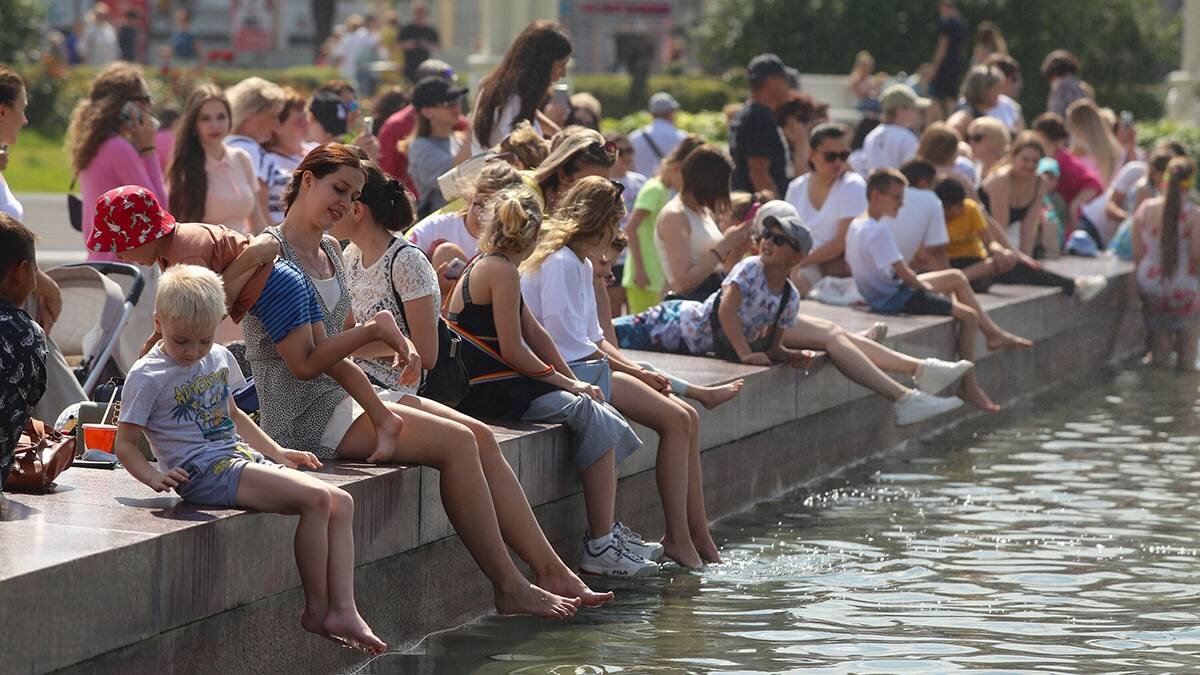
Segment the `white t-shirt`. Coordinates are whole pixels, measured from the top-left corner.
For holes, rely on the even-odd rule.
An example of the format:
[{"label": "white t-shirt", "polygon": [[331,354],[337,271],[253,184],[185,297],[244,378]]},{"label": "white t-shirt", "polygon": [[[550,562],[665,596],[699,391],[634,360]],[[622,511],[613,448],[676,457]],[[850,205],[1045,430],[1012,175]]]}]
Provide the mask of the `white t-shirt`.
[{"label": "white t-shirt", "polygon": [[904,259],[887,225],[865,215],[851,223],[847,236],[846,259],[851,268],[856,285],[863,298],[871,305],[881,304],[891,298],[903,286],[892,265]]},{"label": "white t-shirt", "polygon": [[378,37],[370,32],[366,27],[362,27],[344,36],[334,48],[332,55],[338,62],[338,66],[345,80],[352,82],[357,82],[358,69],[359,63],[370,58],[372,52],[378,48]]},{"label": "white t-shirt", "polygon": [[1094,198],[1083,206],[1081,210],[1083,215],[1096,226],[1106,241],[1113,236],[1120,223],[1110,219],[1106,212],[1107,204],[1115,192],[1121,192],[1127,196],[1135,189],[1138,182],[1146,175],[1148,168],[1148,163],[1140,161],[1130,161],[1120,168],[1104,193]]},{"label": "white t-shirt", "polygon": [[785,200],[795,208],[801,220],[811,231],[813,238],[813,248],[819,247],[834,239],[837,234],[838,223],[847,218],[854,218],[862,214],[867,208],[866,185],[865,180],[856,173],[846,172],[832,185],[820,209],[815,208],[811,203],[809,194],[811,171],[791,181],[786,192]]},{"label": "white t-shirt", "polygon": [[264,153],[261,162],[264,174],[267,178],[269,215],[274,225],[282,222],[284,215],[283,195],[293,175],[295,169],[303,159],[303,155],[285,155],[269,151]]},{"label": "white t-shirt", "polygon": [[1018,129],[1018,122],[1023,122],[1023,111],[1019,103],[1007,95],[1001,94],[997,102],[996,106],[984,112],[985,115],[997,118],[1011,131],[1015,133]]},{"label": "white t-shirt", "polygon": [[923,247],[948,245],[949,240],[942,203],[933,191],[910,187],[906,187],[904,201],[895,218],[885,218],[881,221],[891,233],[893,239],[905,262],[911,262]]},{"label": "white t-shirt", "polygon": [[596,300],[593,285],[593,269],[590,260],[582,260],[569,248],[564,246],[545,259],[537,271],[522,275],[521,282],[522,295],[530,311],[546,329],[563,357],[568,362],[580,360],[596,352],[598,343],[604,339],[596,311]]},{"label": "white t-shirt", "polygon": [[0,174],[0,211],[9,215],[18,220],[23,220],[23,206],[12,192],[2,174]]},{"label": "white t-shirt", "polygon": [[[687,137],[687,133],[679,129],[668,120],[657,118],[648,125],[635,131],[629,136],[630,144],[634,151],[634,171],[647,176],[653,176],[658,173],[662,159],[669,155],[682,140]],[[648,136],[663,155],[657,155],[647,140]]]},{"label": "white t-shirt", "polygon": [[961,155],[957,155],[954,164],[954,170],[963,176],[972,186],[978,186],[978,173],[976,164],[969,159]]},{"label": "white t-shirt", "polygon": [[876,169],[886,167],[899,168],[901,164],[916,154],[918,146],[918,138],[914,132],[905,127],[886,123],[878,126],[867,135],[863,143],[865,173],[868,175]]},{"label": "white t-shirt", "polygon": [[409,241],[420,248],[428,255],[432,257],[435,246],[442,241],[452,243],[460,247],[470,258],[474,258],[478,253],[478,240],[469,233],[465,225],[464,215],[456,213],[434,213],[417,223],[408,234]]},{"label": "white t-shirt", "polygon": [[[498,110],[495,114],[496,121],[493,127],[487,147],[492,147],[498,144],[512,132],[521,108],[521,100],[519,95],[513,94],[502,109]],[[478,139],[472,131],[472,156],[484,150],[479,144]],[[545,136],[536,115],[530,121],[533,128],[539,136]],[[478,111],[478,100],[474,109]]]},{"label": "white t-shirt", "polygon": [[265,184],[269,183],[270,177],[267,173],[268,169],[264,161],[266,153],[261,144],[252,138],[242,135],[228,135],[223,142],[227,148],[237,148],[245,151],[250,157],[252,166],[259,181]]}]

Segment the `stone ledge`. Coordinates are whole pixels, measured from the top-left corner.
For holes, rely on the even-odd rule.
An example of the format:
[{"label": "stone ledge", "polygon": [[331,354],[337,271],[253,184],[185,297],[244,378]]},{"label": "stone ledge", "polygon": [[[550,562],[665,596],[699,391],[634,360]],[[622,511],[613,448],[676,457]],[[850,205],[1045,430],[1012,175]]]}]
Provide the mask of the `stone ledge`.
[{"label": "stone ledge", "polygon": [[[225,626],[265,627],[279,621],[278,632],[249,640],[264,650],[244,663],[346,666],[354,659],[295,629],[299,582],[291,555],[292,519],[225,509],[195,508],[169,496],[155,496],[125,473],[77,469],[64,474],[58,493],[44,496],[10,496],[0,508],[0,622],[8,628],[8,644],[26,646],[10,652],[6,670],[38,672],[71,666],[141,670],[185,649],[210,647]],[[848,381],[829,363],[807,375],[783,366],[767,369],[692,357],[638,354],[699,385],[746,378],[743,394],[715,411],[700,410],[709,512],[715,518],[932,429],[895,429],[887,402]],[[355,498],[359,598],[365,615],[386,639],[396,644],[453,625],[489,610],[490,588],[453,535],[440,504],[435,473],[427,468],[379,467],[341,461],[317,475],[348,490]],[[1105,272],[1114,283],[1086,307],[1051,290],[1007,285],[981,298],[1000,325],[1040,341],[1035,349],[1020,353],[979,355],[980,380],[998,400],[1007,400],[1051,379],[1095,368],[1139,347],[1138,322],[1125,311],[1132,296],[1130,267],[1119,263],[1072,259],[1052,262],[1054,268],[1075,274]],[[571,560],[584,525],[582,499],[567,455],[565,430],[551,426],[495,427],[504,453],[516,471],[551,541]],[[661,531],[661,517],[653,477],[655,434],[638,428],[647,445],[621,466],[620,516],[651,535]],[[887,343],[918,356],[951,354],[955,331],[948,320],[934,317],[892,317]],[[866,312],[804,302],[801,311],[858,331],[879,318]],[[130,661],[135,654],[156,661]],[[80,617],[121,617],[114,621]]]}]

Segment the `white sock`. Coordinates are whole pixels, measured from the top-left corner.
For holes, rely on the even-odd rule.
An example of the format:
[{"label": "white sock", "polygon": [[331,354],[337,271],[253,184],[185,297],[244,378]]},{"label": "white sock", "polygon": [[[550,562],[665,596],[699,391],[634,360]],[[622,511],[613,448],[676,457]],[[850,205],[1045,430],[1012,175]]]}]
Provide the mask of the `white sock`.
[{"label": "white sock", "polygon": [[588,547],[593,550],[600,551],[611,542],[614,536],[610,532],[598,538],[592,539],[588,541]]}]

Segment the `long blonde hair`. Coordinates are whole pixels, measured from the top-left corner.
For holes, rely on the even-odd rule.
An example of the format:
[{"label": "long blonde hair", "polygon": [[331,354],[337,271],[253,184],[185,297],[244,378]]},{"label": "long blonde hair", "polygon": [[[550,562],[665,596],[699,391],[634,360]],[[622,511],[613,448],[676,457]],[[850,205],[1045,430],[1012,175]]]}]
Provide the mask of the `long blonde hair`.
[{"label": "long blonde hair", "polygon": [[479,240],[479,251],[484,254],[496,252],[518,253],[528,250],[536,240],[543,220],[540,202],[531,189],[520,182],[504,187],[495,193],[487,200],[484,210],[482,231]]},{"label": "long blonde hair", "polygon": [[521,266],[521,273],[536,272],[546,258],[565,246],[580,242],[609,239],[614,235],[625,212],[621,189],[613,182],[600,176],[590,176],[579,180],[572,185],[545,226],[536,249]]},{"label": "long blonde hair", "polygon": [[1109,185],[1118,167],[1119,146],[1111,130],[1105,122],[1097,106],[1089,99],[1081,99],[1072,103],[1067,110],[1066,123],[1074,142],[1081,144],[1085,150],[1095,158],[1104,184]]},{"label": "long blonde hair", "polygon": [[1162,278],[1166,279],[1172,277],[1177,270],[1178,262],[1179,232],[1179,222],[1182,212],[1185,195],[1190,186],[1196,170],[1196,164],[1188,157],[1176,157],[1169,162],[1166,174],[1167,189],[1162,214],[1160,247],[1161,255]]},{"label": "long blonde hair", "polygon": [[124,122],[121,116],[123,106],[143,94],[145,85],[140,66],[124,62],[115,62],[99,73],[93,83],[88,97],[77,104],[73,111],[67,133],[67,149],[73,171],[77,173],[85,169],[95,157],[101,144],[120,132]]}]

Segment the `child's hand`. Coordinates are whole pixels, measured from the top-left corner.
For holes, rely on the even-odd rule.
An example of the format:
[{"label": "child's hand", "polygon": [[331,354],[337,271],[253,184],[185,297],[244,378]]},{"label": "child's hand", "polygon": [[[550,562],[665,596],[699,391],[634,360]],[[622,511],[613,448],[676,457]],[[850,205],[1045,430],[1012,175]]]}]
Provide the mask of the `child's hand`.
[{"label": "child's hand", "polygon": [[164,492],[178,488],[189,481],[187,473],[179,467],[171,468],[166,474],[160,472],[149,481],[148,486],[157,492]]},{"label": "child's hand", "polygon": [[741,362],[748,365],[767,366],[771,366],[772,364],[771,360],[767,354],[762,352],[753,352],[745,356],[741,357]]},{"label": "child's hand", "polygon": [[283,464],[289,468],[298,469],[301,467],[307,467],[313,469],[319,469],[323,466],[319,459],[312,453],[308,452],[288,449],[282,451]]},{"label": "child's hand", "polygon": [[250,244],[245,252],[251,255],[253,260],[259,265],[268,264],[272,263],[280,253],[279,241],[273,236],[264,233],[257,236],[252,239]]}]

